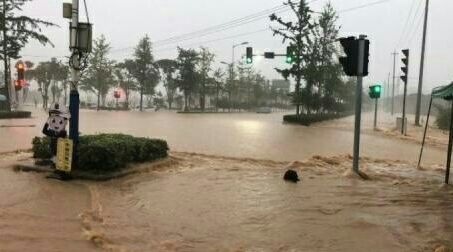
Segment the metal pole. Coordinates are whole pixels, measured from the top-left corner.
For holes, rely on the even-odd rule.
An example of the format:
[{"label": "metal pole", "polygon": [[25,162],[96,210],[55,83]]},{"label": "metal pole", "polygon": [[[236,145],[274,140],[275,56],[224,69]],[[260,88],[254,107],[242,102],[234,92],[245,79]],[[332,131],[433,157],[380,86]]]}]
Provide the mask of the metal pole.
[{"label": "metal pole", "polygon": [[365,46],[365,41],[366,35],[360,35],[359,40],[358,66],[358,73],[355,97],[356,97],[355,102],[355,122],[354,135],[353,158],[353,171],[358,174],[359,173],[360,138],[361,116],[362,93],[363,77],[364,54]]},{"label": "metal pole", "polygon": [[[72,82],[71,83],[70,97],[69,108],[71,116],[70,120],[69,133],[70,139],[72,139],[74,144],[73,153],[73,167],[77,163],[78,157],[78,153],[77,148],[79,137],[79,95],[78,91],[79,73],[80,62],[78,49],[73,47],[72,51],[72,55],[70,59],[72,64],[71,75]],[[79,0],[72,0],[72,12],[71,37],[72,38],[71,45],[77,45],[78,40],[77,36],[78,32],[77,30],[79,18]]]},{"label": "metal pole", "polygon": [[405,121],[406,115],[406,103],[407,87],[407,81],[405,81],[404,84],[404,93],[403,100],[402,117],[402,123],[401,134],[405,135],[406,132],[404,131],[406,124],[406,119]]},{"label": "metal pole", "polygon": [[[234,78],[235,78],[234,74],[235,58],[235,54],[234,52],[235,46],[233,43],[232,50],[232,55],[231,72],[231,85],[230,89],[231,87],[230,93],[231,93],[234,88]],[[229,105],[229,110],[231,110],[231,106],[232,106],[231,102],[231,98],[230,97]],[[232,95],[233,94],[230,94],[230,96]]]},{"label": "metal pole", "polygon": [[378,104],[378,100],[376,97],[375,102],[375,106],[374,121],[374,130],[378,129],[377,128],[377,118]]},{"label": "metal pole", "polygon": [[427,118],[425,127],[424,132],[422,143],[422,144],[419,157],[417,168],[418,170],[420,167],[421,161],[424,147],[427,131],[427,130],[429,123],[430,114],[432,105],[433,98],[431,97],[428,110]]},{"label": "metal pole", "polygon": [[[385,101],[387,105],[389,103],[390,91],[390,71],[388,74],[387,84],[386,95],[386,101]],[[385,106],[385,110],[387,110],[384,112],[388,112],[388,106],[389,105]]]},{"label": "metal pole", "polygon": [[418,127],[420,124],[420,119],[421,99],[423,82],[424,70],[425,50],[426,44],[426,40],[427,26],[428,18],[429,4],[429,0],[426,0],[425,12],[424,23],[423,37],[422,41],[421,58],[420,64],[419,79],[416,108],[415,123]]},{"label": "metal pole", "polygon": [[6,0],[3,0],[3,20],[4,20],[2,29],[3,33],[3,51],[4,71],[4,75],[5,95],[7,99],[6,106],[7,111],[11,112],[11,107],[10,86],[10,82],[8,76],[9,78],[8,68],[7,45],[7,40],[6,19]]},{"label": "metal pole", "polygon": [[451,163],[452,145],[453,131],[453,99],[452,101],[451,112],[450,127],[449,134],[449,138],[447,158],[447,163],[445,180],[445,184],[449,184],[450,167]]},{"label": "metal pole", "polygon": [[395,88],[395,73],[396,69],[395,71],[396,63],[396,57],[397,53],[395,51],[392,55],[394,56],[393,71],[392,89],[392,94],[391,109],[391,113],[392,117],[394,113],[394,104]]}]

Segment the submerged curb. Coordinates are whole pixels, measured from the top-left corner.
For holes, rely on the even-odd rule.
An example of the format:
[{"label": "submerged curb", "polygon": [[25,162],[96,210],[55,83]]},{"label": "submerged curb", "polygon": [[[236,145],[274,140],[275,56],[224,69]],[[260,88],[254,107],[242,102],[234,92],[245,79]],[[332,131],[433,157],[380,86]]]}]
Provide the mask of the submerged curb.
[{"label": "submerged curb", "polygon": [[[72,179],[78,180],[101,181],[106,181],[123,177],[137,173],[143,172],[154,168],[155,169],[169,164],[176,161],[168,157],[150,162],[140,164],[136,164],[130,165],[126,168],[118,171],[115,171],[104,174],[100,174],[92,173],[85,171],[72,171],[71,174]],[[16,171],[27,172],[48,173],[52,173],[56,170],[51,167],[52,166],[36,165],[31,161],[27,161],[13,165],[13,170]]]}]

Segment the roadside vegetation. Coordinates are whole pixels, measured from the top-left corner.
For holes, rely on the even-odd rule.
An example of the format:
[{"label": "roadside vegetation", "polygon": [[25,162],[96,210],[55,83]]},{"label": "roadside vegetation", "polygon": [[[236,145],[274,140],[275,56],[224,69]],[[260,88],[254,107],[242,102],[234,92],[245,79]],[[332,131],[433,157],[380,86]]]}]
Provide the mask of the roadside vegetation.
[{"label": "roadside vegetation", "polygon": [[[101,174],[119,171],[120,170],[127,169],[129,164],[149,162],[161,159],[167,157],[169,148],[166,141],[158,139],[140,138],[122,134],[100,134],[96,135],[85,135],[80,137],[78,148],[78,161],[76,165],[76,170],[88,172],[94,174]],[[32,142],[33,146],[32,150],[34,159],[43,160],[51,158],[50,142],[50,138],[46,137],[35,137]]]}]

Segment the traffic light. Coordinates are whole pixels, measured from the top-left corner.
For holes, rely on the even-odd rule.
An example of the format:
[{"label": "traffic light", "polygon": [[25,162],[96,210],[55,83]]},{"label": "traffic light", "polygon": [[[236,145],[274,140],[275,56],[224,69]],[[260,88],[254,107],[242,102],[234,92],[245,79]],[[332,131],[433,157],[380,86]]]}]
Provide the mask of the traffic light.
[{"label": "traffic light", "polygon": [[121,96],[120,92],[117,88],[117,90],[114,90],[114,98],[119,99]]},{"label": "traffic light", "polygon": [[296,51],[295,53],[295,48],[293,46],[289,46],[287,47],[286,58],[286,63],[291,64],[295,61]]},{"label": "traffic light", "polygon": [[25,69],[24,62],[23,64],[20,60],[16,65],[18,80],[20,80],[20,81],[25,79],[24,73]]},{"label": "traffic light", "polygon": [[355,76],[357,75],[358,65],[358,50],[359,50],[358,46],[359,44],[355,37],[349,37],[347,38],[340,38],[339,40],[342,47],[346,55],[345,57],[340,57],[339,60],[343,67],[345,73],[349,76]]},{"label": "traffic light", "polygon": [[402,50],[402,52],[405,58],[402,58],[402,61],[404,65],[401,69],[403,73],[404,74],[400,77],[406,85],[408,81],[409,59],[409,49],[404,49],[406,50]]},{"label": "traffic light", "polygon": [[248,64],[252,64],[253,62],[253,48],[251,47],[247,47],[246,50],[246,63]]},{"label": "traffic light", "polygon": [[[349,76],[359,76],[358,70],[359,62],[359,49],[360,39],[356,39],[355,37],[348,37],[346,38],[340,38],[339,40],[342,47],[346,55],[346,56],[338,58],[340,62],[343,67],[345,73]],[[369,54],[369,40],[364,39],[364,51],[363,66],[363,70],[361,76],[368,76]]]},{"label": "traffic light", "polygon": [[382,86],[380,85],[374,85],[369,87],[370,91],[369,89],[369,97],[373,99],[379,99],[381,96]]},{"label": "traffic light", "polygon": [[22,88],[25,84],[25,74],[24,76],[25,67],[24,63],[22,61],[18,61],[16,64],[17,76],[17,80],[15,80],[14,85],[16,91],[18,91],[22,89]]}]

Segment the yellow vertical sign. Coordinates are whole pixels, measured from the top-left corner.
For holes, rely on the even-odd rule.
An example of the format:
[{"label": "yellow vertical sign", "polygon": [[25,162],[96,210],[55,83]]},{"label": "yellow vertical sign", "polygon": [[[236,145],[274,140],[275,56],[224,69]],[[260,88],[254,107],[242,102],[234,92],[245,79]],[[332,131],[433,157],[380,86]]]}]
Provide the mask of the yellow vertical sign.
[{"label": "yellow vertical sign", "polygon": [[59,138],[57,144],[57,156],[56,169],[59,170],[66,172],[70,172],[71,170],[72,163],[73,149],[73,142],[71,139],[65,138]]}]

